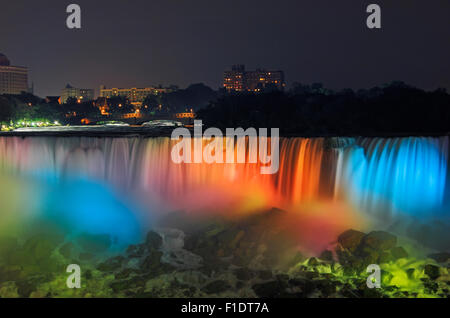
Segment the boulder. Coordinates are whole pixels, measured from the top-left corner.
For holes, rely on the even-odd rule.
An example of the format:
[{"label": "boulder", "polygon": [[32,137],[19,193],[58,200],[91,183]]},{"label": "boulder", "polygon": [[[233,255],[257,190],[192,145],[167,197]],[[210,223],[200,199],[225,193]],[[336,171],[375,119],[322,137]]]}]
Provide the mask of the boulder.
[{"label": "boulder", "polygon": [[450,259],[450,253],[446,252],[442,252],[440,253],[436,253],[428,255],[428,257],[433,259],[437,262],[440,263],[444,263],[448,260]]},{"label": "boulder", "polygon": [[251,280],[255,275],[252,271],[246,268],[239,268],[234,270],[234,274],[238,280],[245,281]]},{"label": "boulder", "polygon": [[217,280],[208,284],[201,289],[204,293],[209,294],[218,294],[226,291],[232,288],[231,287],[225,280]]},{"label": "boulder", "polygon": [[261,298],[274,298],[283,297],[285,294],[285,290],[287,286],[281,281],[277,280],[275,281],[271,281],[263,283],[253,285],[252,288],[257,296]]},{"label": "boulder", "polygon": [[407,258],[409,256],[405,249],[402,247],[394,247],[391,251],[391,253],[394,259],[396,260],[402,258]]},{"label": "boulder", "polygon": [[440,270],[438,266],[430,264],[426,264],[424,268],[424,272],[429,278],[433,280],[437,279],[440,275]]},{"label": "boulder", "polygon": [[99,264],[97,268],[98,268],[98,270],[105,272],[110,272],[118,270],[121,268],[125,260],[126,259],[122,256],[118,256],[111,258],[102,263]]},{"label": "boulder", "polygon": [[142,257],[145,253],[146,252],[145,245],[139,244],[141,245],[131,245],[127,248],[126,253],[128,257],[133,258],[138,258]]},{"label": "boulder", "polygon": [[332,252],[328,250],[324,250],[321,254],[319,258],[322,260],[327,261],[333,261],[333,254]]},{"label": "boulder", "polygon": [[339,234],[338,241],[338,242],[342,247],[347,249],[351,251],[351,252],[355,251],[361,242],[361,241],[365,235],[365,233],[355,230],[351,229],[346,231],[340,235]]},{"label": "boulder", "polygon": [[151,231],[147,233],[145,245],[146,244],[148,248],[158,249],[162,246],[163,240],[161,236],[158,233]]},{"label": "boulder", "polygon": [[397,241],[397,237],[396,236],[384,231],[373,231],[363,237],[361,244],[365,247],[369,247],[375,250],[379,251],[383,251],[388,250],[396,246]]}]

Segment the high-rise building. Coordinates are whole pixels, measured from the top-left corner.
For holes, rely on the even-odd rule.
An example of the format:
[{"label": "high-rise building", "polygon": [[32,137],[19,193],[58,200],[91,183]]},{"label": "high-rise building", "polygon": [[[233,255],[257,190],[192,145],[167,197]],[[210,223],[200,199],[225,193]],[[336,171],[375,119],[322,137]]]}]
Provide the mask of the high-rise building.
[{"label": "high-rise building", "polygon": [[61,104],[65,104],[69,98],[75,98],[79,103],[83,102],[90,101],[94,100],[94,89],[90,89],[76,88],[71,86],[68,83],[64,89],[62,89],[61,96]]},{"label": "high-rise building", "polygon": [[130,103],[139,106],[145,100],[147,96],[152,95],[156,95],[164,93],[169,93],[175,90],[171,88],[154,87],[136,88],[106,88],[103,84],[100,88],[100,97],[110,98],[115,97],[124,97],[128,99]]},{"label": "high-rise building", "polygon": [[17,95],[29,91],[28,82],[28,70],[26,67],[16,66],[11,66],[8,58],[4,55],[0,53],[0,94],[12,94]]},{"label": "high-rise building", "polygon": [[258,69],[254,71],[246,71],[244,65],[233,65],[231,71],[224,71],[223,86],[228,92],[236,91],[237,92],[259,92],[268,88],[273,88],[281,90],[285,88],[284,71],[269,71],[261,69]]}]

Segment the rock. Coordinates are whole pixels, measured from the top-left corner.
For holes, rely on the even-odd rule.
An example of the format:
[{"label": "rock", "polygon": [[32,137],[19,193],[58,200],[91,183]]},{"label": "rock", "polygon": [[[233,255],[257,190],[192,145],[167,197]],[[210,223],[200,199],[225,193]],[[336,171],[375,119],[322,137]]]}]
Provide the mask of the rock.
[{"label": "rock", "polygon": [[27,280],[25,281],[21,281],[16,283],[17,287],[18,294],[23,298],[28,298],[32,292],[36,290],[36,286],[33,281]]},{"label": "rock", "polygon": [[336,284],[332,281],[328,279],[320,279],[314,282],[317,288],[321,291],[323,295],[327,297],[335,293],[337,288]]},{"label": "rock", "polygon": [[312,258],[309,258],[307,262],[308,266],[316,266],[320,263],[319,262],[315,257],[310,257]]},{"label": "rock", "polygon": [[402,258],[407,258],[409,256],[405,249],[402,247],[394,247],[391,251],[391,253],[394,259],[396,260]]},{"label": "rock", "polygon": [[338,243],[343,247],[351,251],[351,252],[355,251],[361,242],[361,241],[365,235],[365,233],[351,229],[346,231],[340,235],[339,235],[338,239]]},{"label": "rock", "polygon": [[369,247],[375,250],[379,251],[383,251],[388,250],[396,246],[397,241],[397,237],[387,232],[383,231],[373,231],[368,234],[363,238],[361,243],[366,247]]},{"label": "rock", "polygon": [[226,281],[222,280],[217,280],[208,284],[201,289],[201,290],[207,294],[218,294],[226,291],[230,289],[231,289],[231,287]]},{"label": "rock", "polygon": [[394,258],[391,252],[389,251],[384,251],[379,254],[378,262],[381,264],[388,263],[394,260]]},{"label": "rock", "polygon": [[147,233],[145,245],[146,244],[149,248],[158,249],[162,246],[163,241],[161,236],[158,233],[151,231]]},{"label": "rock", "polygon": [[145,253],[146,251],[145,245],[141,245],[131,245],[127,248],[126,252],[128,257],[133,258],[138,258],[142,257]]},{"label": "rock", "polygon": [[110,272],[118,270],[121,268],[125,260],[126,259],[122,256],[116,256],[118,257],[111,258],[102,263],[97,266],[98,270],[105,272]]},{"label": "rock", "polygon": [[440,253],[436,253],[428,255],[428,257],[433,259],[437,262],[440,263],[444,263],[448,260],[450,259],[450,253],[446,252],[442,252]]},{"label": "rock", "polygon": [[110,235],[99,235],[87,234],[87,233],[79,236],[76,241],[80,247],[84,249],[86,252],[94,254],[105,252],[108,250],[112,243]]},{"label": "rock", "polygon": [[[363,247],[359,249],[358,250],[356,254],[360,257],[363,262],[364,263],[360,265],[367,265],[377,263],[380,257],[380,253],[376,250],[369,247]],[[354,261],[351,265],[356,267],[356,260],[354,260]]]},{"label": "rock", "polygon": [[310,279],[300,278],[292,278],[294,279],[290,279],[288,283],[289,283],[290,286],[300,287],[300,288],[305,296],[309,295],[309,294],[315,290],[315,286],[314,282]]},{"label": "rock", "polygon": [[332,252],[328,250],[324,250],[321,254],[319,258],[322,260],[327,261],[333,261],[333,254]]},{"label": "rock", "polygon": [[286,294],[285,290],[287,286],[282,282],[278,280],[276,281],[271,281],[263,283],[253,285],[252,288],[258,297],[263,298],[275,298],[282,297]]},{"label": "rock", "polygon": [[258,271],[258,274],[257,274],[260,279],[265,280],[271,279],[273,276],[272,272],[269,270],[262,270]]},{"label": "rock", "polygon": [[161,266],[161,258],[163,254],[164,253],[154,250],[149,253],[149,255],[145,257],[140,266],[140,268],[142,272],[150,272],[158,270]]},{"label": "rock", "polygon": [[233,271],[237,279],[243,281],[247,281],[251,279],[255,276],[254,272],[253,272],[246,268],[239,268]]},{"label": "rock", "polygon": [[425,265],[424,270],[425,274],[431,279],[433,280],[437,279],[440,275],[440,270],[438,266],[430,264],[426,264],[428,265]]},{"label": "rock", "polygon": [[117,279],[123,279],[128,278],[131,274],[136,273],[136,271],[135,269],[127,268],[115,275],[116,280]]}]

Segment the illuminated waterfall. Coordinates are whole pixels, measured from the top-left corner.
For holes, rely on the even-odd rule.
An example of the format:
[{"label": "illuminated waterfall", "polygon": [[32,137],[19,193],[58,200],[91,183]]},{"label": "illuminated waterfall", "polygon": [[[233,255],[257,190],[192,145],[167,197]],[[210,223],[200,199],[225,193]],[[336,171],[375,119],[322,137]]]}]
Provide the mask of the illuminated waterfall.
[{"label": "illuminated waterfall", "polygon": [[356,146],[341,149],[337,166],[337,174],[336,193],[342,194],[360,209],[366,212],[386,217],[393,215],[404,214],[420,217],[429,217],[441,213],[440,209],[444,201],[447,171],[448,137],[441,138],[394,138],[390,139],[378,138],[361,138],[356,142]]},{"label": "illuminated waterfall", "polygon": [[[280,169],[275,175],[260,175],[260,164],[249,163],[235,164],[174,164],[171,159],[171,150],[175,142],[167,138],[27,137],[0,137],[0,183],[3,189],[17,186],[17,182],[9,186],[6,180],[20,180],[28,185],[13,193],[20,194],[20,198],[0,193],[1,198],[8,210],[34,209],[53,218],[61,217],[61,223],[90,232],[113,232],[126,241],[134,241],[132,233],[137,232],[142,220],[132,215],[138,210],[147,215],[166,211],[183,210],[190,212],[238,214],[264,210],[275,206],[294,211],[301,211],[301,205],[313,202],[333,202],[340,201],[348,203],[360,214],[383,218],[390,215],[435,216],[441,214],[446,191],[448,147],[448,137],[428,138],[281,138],[280,143]],[[326,217],[335,219],[341,216],[330,211]],[[24,205],[25,198],[33,198],[32,204]],[[116,230],[112,228],[122,226],[129,229]]]}]

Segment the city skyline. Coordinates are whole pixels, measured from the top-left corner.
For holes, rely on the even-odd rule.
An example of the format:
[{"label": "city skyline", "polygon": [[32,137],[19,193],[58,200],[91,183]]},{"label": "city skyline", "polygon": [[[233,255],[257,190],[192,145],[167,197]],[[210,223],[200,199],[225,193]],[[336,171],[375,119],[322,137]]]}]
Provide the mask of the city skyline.
[{"label": "city skyline", "polygon": [[[365,25],[367,3],[355,4],[348,1],[337,3],[330,1],[282,1],[274,7],[270,1],[249,1],[230,4],[197,0],[190,4],[170,1],[155,6],[145,1],[120,2],[116,1],[97,1],[93,3],[83,0],[77,2],[82,10],[82,30],[70,30],[65,27],[65,3],[47,0],[34,2],[19,1],[2,4],[0,23],[1,52],[8,56],[13,65],[23,65],[29,68],[30,87],[33,82],[38,96],[57,95],[67,82],[79,87],[95,88],[97,95],[99,86],[103,84],[109,87],[144,87],[156,85],[185,87],[192,83],[202,82],[214,89],[221,87],[223,71],[235,64],[245,64],[248,69],[266,68],[284,70],[288,85],[297,82],[307,83],[320,82],[331,89],[366,88],[397,80],[425,89],[450,88],[450,67],[447,58],[450,54],[450,45],[447,40],[450,35],[450,3],[442,1],[424,4],[418,1],[410,1],[408,7],[385,1],[378,1],[383,10],[382,30],[368,30]],[[17,24],[18,19],[29,21]]]}]

